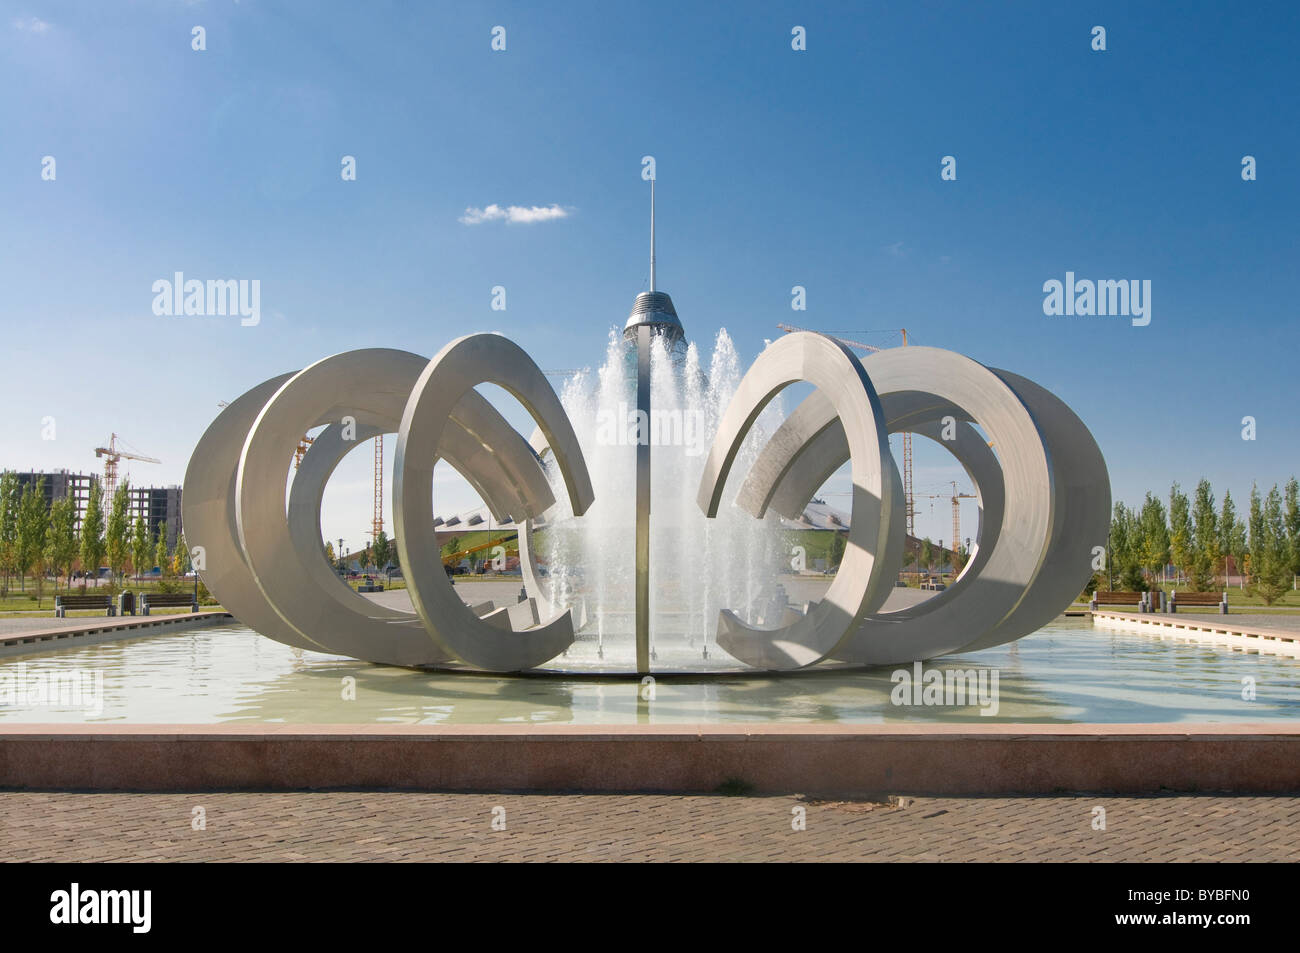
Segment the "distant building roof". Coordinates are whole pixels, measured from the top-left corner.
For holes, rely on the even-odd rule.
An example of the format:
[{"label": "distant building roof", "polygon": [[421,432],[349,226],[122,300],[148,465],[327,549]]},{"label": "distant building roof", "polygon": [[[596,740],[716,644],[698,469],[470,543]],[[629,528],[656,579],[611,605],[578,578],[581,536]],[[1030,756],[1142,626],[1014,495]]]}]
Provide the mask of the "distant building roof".
[{"label": "distant building roof", "polygon": [[811,529],[840,531],[848,528],[850,524],[850,515],[823,502],[814,500],[807,505],[800,520],[792,520],[784,518],[780,520],[782,528],[793,530],[807,530]]},{"label": "distant building roof", "polygon": [[[822,530],[845,531],[850,525],[850,515],[821,502],[814,501],[807,506],[800,520],[780,519],[781,528],[793,530]],[[434,519],[434,527],[441,532],[474,530],[479,531],[486,530],[490,524],[492,530],[516,531],[520,528],[512,521],[500,521],[491,516],[486,506]],[[535,530],[546,525],[543,517],[534,521]]]},{"label": "distant building roof", "polygon": [[[437,531],[442,532],[486,531],[490,528],[492,532],[501,531],[518,531],[522,528],[512,521],[501,521],[492,516],[485,505],[479,508],[443,517],[435,517],[434,526]],[[534,529],[539,529],[547,525],[544,518],[534,519]]]}]

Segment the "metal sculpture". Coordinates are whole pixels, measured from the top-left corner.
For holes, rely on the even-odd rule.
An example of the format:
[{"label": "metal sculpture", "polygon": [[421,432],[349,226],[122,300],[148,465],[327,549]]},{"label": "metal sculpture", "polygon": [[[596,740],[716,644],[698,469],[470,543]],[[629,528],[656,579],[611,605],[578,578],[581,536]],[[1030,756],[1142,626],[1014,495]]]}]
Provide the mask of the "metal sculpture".
[{"label": "metal sculpture", "polygon": [[[400,350],[370,349],[342,353],[260,384],[229,405],[201,438],[186,473],[182,512],[188,542],[204,551],[200,575],[217,599],[243,623],[284,644],[402,666],[464,666],[501,673],[543,667],[569,647],[583,622],[545,597],[529,538],[534,524],[556,501],[543,459],[558,473],[575,517],[587,511],[595,495],[572,423],[540,370],[521,348],[498,334],[474,334],[455,340],[431,360]],[[759,520],[772,511],[796,519],[828,476],[848,462],[854,486],[847,544],[839,572],[822,599],[758,626],[729,608],[719,612],[716,643],[746,667],[788,671],[830,660],[864,665],[893,664],[993,646],[1031,633],[1062,611],[1083,588],[1108,529],[1110,494],[1105,462],[1087,428],[1058,398],[1022,376],[991,369],[953,352],[916,346],[860,357],[831,338],[803,331],[771,343],[745,375],[725,412],[704,467],[697,498],[703,513],[716,517],[741,444],[766,404],[787,385],[802,381],[817,388],[772,435],[741,485],[735,504]],[[976,487],[981,516],[972,554],[954,585],[918,606],[881,613],[905,555],[903,484],[889,450],[888,434],[904,430],[938,441],[955,455]],[[397,542],[414,612],[385,608],[357,594],[327,565],[320,541],[320,504],[326,481],[356,442],[395,431],[397,444],[393,505]],[[495,517],[518,523],[524,599],[505,607],[464,605],[446,576],[433,530],[432,479],[439,458],[453,465],[481,495]],[[496,383],[517,398],[538,425],[527,441],[473,388]],[[288,462],[302,433],[323,425],[287,493]],[[638,590],[638,671],[650,668],[639,638],[647,604]],[[648,524],[648,494],[637,493],[638,526]],[[638,546],[637,579],[648,573],[648,553]]]}]

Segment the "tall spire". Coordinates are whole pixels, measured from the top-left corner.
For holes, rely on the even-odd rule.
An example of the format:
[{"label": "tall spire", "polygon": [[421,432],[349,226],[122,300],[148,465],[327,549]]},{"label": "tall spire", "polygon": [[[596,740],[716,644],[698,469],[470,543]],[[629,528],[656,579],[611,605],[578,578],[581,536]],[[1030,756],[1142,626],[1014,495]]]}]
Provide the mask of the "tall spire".
[{"label": "tall spire", "polygon": [[651,177],[651,225],[649,290],[638,294],[624,328],[624,338],[635,341],[637,337],[637,328],[648,325],[653,333],[666,335],[672,345],[684,339],[684,332],[670,296],[657,290],[655,231],[655,179]]},{"label": "tall spire", "polygon": [[655,180],[652,176],[651,181],[651,222],[650,235],[651,239],[650,252],[650,269],[649,290],[653,293],[656,289],[655,233]]}]

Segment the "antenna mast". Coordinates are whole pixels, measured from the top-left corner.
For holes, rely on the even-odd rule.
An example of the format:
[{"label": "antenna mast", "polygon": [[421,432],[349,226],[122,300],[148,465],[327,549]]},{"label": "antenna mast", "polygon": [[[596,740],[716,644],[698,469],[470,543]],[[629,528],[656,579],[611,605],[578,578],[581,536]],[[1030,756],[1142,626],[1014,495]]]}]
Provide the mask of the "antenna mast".
[{"label": "antenna mast", "polygon": [[651,238],[650,261],[650,271],[649,290],[653,293],[656,289],[656,271],[655,248],[655,179],[651,177]]}]

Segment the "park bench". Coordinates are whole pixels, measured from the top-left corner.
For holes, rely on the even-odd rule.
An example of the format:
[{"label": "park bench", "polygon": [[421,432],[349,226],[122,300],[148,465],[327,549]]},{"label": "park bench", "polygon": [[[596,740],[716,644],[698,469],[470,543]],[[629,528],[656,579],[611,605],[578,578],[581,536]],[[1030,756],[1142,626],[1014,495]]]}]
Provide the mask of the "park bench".
[{"label": "park bench", "polygon": [[115,612],[112,597],[108,595],[55,595],[55,617],[64,618],[67,610],[105,610],[108,616],[114,616]]},{"label": "park bench", "polygon": [[191,612],[198,612],[197,598],[191,593],[158,593],[146,592],[140,596],[141,614],[145,616],[150,615],[151,608],[175,607],[189,607]]},{"label": "park bench", "polygon": [[1151,611],[1150,593],[1137,591],[1113,591],[1099,590],[1094,593],[1090,603],[1090,609],[1095,610],[1102,605],[1135,606],[1139,612],[1147,612]]},{"label": "park bench", "polygon": [[1176,613],[1179,606],[1217,607],[1220,614],[1228,614],[1227,591],[1221,593],[1213,592],[1180,592],[1176,591],[1171,594],[1169,605],[1169,612]]}]

